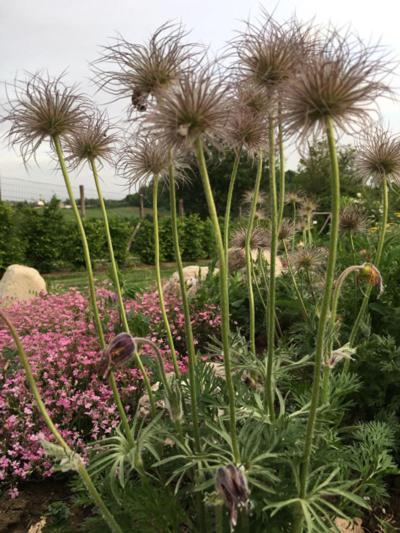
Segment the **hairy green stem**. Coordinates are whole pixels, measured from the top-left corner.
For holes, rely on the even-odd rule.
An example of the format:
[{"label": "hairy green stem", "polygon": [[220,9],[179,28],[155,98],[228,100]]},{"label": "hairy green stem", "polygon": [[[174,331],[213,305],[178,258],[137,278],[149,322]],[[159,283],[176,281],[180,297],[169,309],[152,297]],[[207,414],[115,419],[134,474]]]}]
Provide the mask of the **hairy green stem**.
[{"label": "hairy green stem", "polygon": [[93,271],[89,248],[85,231],[83,224],[73,193],[67,168],[65,162],[64,156],[59,137],[54,137],[53,140],[54,145],[62,172],[72,209],[78,228],[82,244],[88,280],[90,301],[95,325],[102,350],[106,347],[100,316],[97,305]]},{"label": "hairy green stem", "polygon": [[266,375],[264,401],[269,413],[271,419],[275,419],[274,403],[273,380],[273,367],[275,351],[275,327],[276,273],[275,274],[278,238],[278,215],[277,202],[276,179],[275,152],[275,128],[274,119],[270,116],[269,123],[269,188],[271,207],[271,239],[270,258],[268,302],[267,309],[267,346],[266,369]]},{"label": "hairy green stem", "polygon": [[258,158],[258,162],[256,178],[250,210],[247,228],[246,232],[245,245],[246,275],[247,287],[249,303],[250,336],[250,348],[253,354],[256,354],[255,333],[255,304],[253,286],[253,262],[251,245],[254,223],[258,200],[259,191],[262,177],[263,161],[263,156],[261,152]]},{"label": "hairy green stem", "polygon": [[289,273],[293,284],[293,288],[294,288],[303,312],[303,316],[311,325],[311,321],[306,308],[303,297],[302,296],[297,283],[291,264],[287,247],[287,244],[285,240],[283,240],[284,251]]},{"label": "hairy green stem", "polygon": [[240,161],[241,150],[238,150],[235,155],[235,157],[229,184],[224,221],[224,244],[227,260],[228,262],[229,237],[231,207],[234,189],[235,184]]},{"label": "hairy green stem", "polygon": [[117,296],[121,319],[125,331],[129,333],[129,327],[121,289],[118,268],[115,258],[114,250],[112,240],[109,224],[107,212],[103,196],[95,160],[93,158],[89,160],[98,196],[99,203],[102,215],[111,264],[111,267],[114,285]]},{"label": "hairy green stem", "polygon": [[172,232],[175,255],[178,270],[182,302],[185,324],[185,334],[187,347],[189,358],[189,377],[191,397],[191,410],[193,422],[193,429],[196,451],[200,453],[200,435],[197,402],[198,393],[197,389],[196,372],[196,354],[192,329],[189,302],[186,287],[183,269],[183,263],[181,255],[179,239],[176,205],[175,174],[172,160],[170,162],[169,171],[170,199],[170,203],[172,226]]},{"label": "hairy green stem", "polygon": [[[53,139],[54,145],[62,172],[69,198],[78,228],[82,244],[88,280],[90,301],[96,329],[98,336],[101,349],[104,350],[106,346],[102,325],[96,299],[96,294],[92,264],[86,234],[80,214],[74,196],[71,185],[68,171],[65,162],[64,155],[59,138],[56,135]],[[109,380],[113,392],[114,400],[117,406],[126,437],[132,446],[134,443],[131,434],[130,427],[115,380],[114,373],[110,371]]]},{"label": "hairy green stem", "polygon": [[153,181],[153,213],[154,235],[155,263],[156,281],[159,298],[160,307],[167,335],[168,343],[170,348],[172,361],[176,377],[179,378],[181,373],[178,365],[175,347],[165,305],[161,275],[160,252],[159,232],[158,215],[158,187],[159,177],[155,174]]},{"label": "hairy green stem", "polygon": [[[17,332],[13,325],[4,313],[0,310],[0,317],[5,323],[16,345],[19,357],[24,369],[26,378],[34,398],[39,411],[49,429],[53,435],[58,445],[62,447],[67,456],[75,455],[73,451],[59,432],[52,420],[45,406],[33,375],[29,361]],[[78,458],[77,471],[86,487],[91,498],[100,511],[103,518],[113,532],[118,533],[122,533],[122,530],[117,523],[105,504],[101,496],[97,490],[81,459]]]},{"label": "hairy green stem", "polygon": [[221,320],[221,330],[223,345],[223,353],[229,404],[230,433],[232,444],[232,449],[235,463],[240,465],[240,456],[237,437],[235,399],[235,390],[232,376],[230,346],[230,325],[229,302],[229,282],[226,258],[222,236],[214,199],[209,179],[202,140],[199,138],[196,142],[195,146],[197,159],[202,180],[204,192],[206,197],[209,213],[212,223],[217,246],[220,270],[219,274],[220,278]]},{"label": "hairy green stem", "polygon": [[315,358],[311,402],[307,424],[303,456],[300,475],[300,492],[299,497],[302,498],[306,497],[309,469],[315,428],[320,397],[321,368],[324,355],[325,339],[325,332],[329,317],[330,307],[336,262],[339,227],[340,193],[340,179],[333,122],[329,116],[326,121],[326,132],[328,141],[331,167],[331,193],[332,199],[331,214],[332,212],[330,235],[329,252],[324,294],[323,296],[317,333]]},{"label": "hairy green stem", "polygon": [[285,156],[284,152],[283,131],[283,126],[281,120],[279,120],[278,131],[279,153],[280,172],[279,187],[279,205],[278,226],[279,229],[281,225],[283,218],[285,199]]},{"label": "hairy green stem", "polygon": [[[387,226],[389,207],[389,195],[387,179],[388,178],[384,177],[382,191],[382,200],[383,210],[380,233],[378,241],[374,264],[377,269],[379,267],[382,256]],[[354,346],[360,326],[368,306],[370,295],[372,290],[372,286],[369,286],[366,291],[358,314],[352,328],[349,339],[350,346]],[[350,362],[346,361],[345,370],[347,370]]]},{"label": "hairy green stem", "polygon": [[[95,160],[91,159],[89,161],[96,187],[104,225],[111,264],[114,287],[116,291],[121,319],[124,329],[128,334],[130,331],[127,316],[123,300],[119,277],[117,264],[115,258],[114,251],[106,207],[103,196]],[[134,354],[135,362],[141,373],[144,381],[145,386],[154,415],[155,413],[155,404],[150,382],[148,375],[139,354],[135,351]],[[121,417],[126,432],[129,425],[118,391],[114,375],[110,373],[110,382],[118,408],[119,412],[124,414]],[[132,443],[129,430],[129,436],[127,433],[127,438],[131,441],[130,444],[134,444]]]}]

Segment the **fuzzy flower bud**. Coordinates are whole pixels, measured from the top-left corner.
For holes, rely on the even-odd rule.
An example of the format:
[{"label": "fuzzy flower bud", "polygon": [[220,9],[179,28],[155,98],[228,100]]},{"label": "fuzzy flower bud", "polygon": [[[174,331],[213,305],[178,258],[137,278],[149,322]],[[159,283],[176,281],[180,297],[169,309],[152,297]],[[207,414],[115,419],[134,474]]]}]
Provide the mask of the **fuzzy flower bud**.
[{"label": "fuzzy flower bud", "polygon": [[249,491],[246,478],[243,469],[239,468],[232,464],[218,468],[216,475],[216,488],[218,493],[220,494],[229,510],[231,527],[237,526],[238,509],[247,508],[249,504]]},{"label": "fuzzy flower bud", "polygon": [[112,339],[112,340],[108,346],[104,351],[104,357],[99,370],[100,374],[104,378],[108,376],[112,368],[117,368],[123,366],[129,362],[133,355],[134,351],[134,343],[131,335],[125,332],[122,332]]}]

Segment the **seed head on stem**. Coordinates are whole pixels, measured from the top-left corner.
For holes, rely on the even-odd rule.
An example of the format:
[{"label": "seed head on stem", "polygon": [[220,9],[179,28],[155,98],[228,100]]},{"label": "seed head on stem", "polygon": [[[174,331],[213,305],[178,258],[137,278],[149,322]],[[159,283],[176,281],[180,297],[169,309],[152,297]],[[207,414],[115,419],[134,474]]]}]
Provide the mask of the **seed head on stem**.
[{"label": "seed head on stem", "polygon": [[97,82],[100,87],[118,98],[130,97],[134,110],[143,111],[147,109],[149,97],[157,97],[160,93],[174,84],[187,69],[192,60],[197,54],[192,44],[184,43],[184,39],[187,34],[181,25],[169,22],[159,27],[145,44],[130,43],[120,36],[113,45],[104,47],[102,56],[93,64]]},{"label": "seed head on stem", "polygon": [[88,99],[76,91],[76,87],[70,87],[63,82],[63,74],[55,78],[37,73],[29,76],[24,80],[16,80],[12,87],[14,95],[8,94],[8,101],[5,107],[6,112],[2,117],[2,121],[11,124],[6,135],[11,146],[18,147],[24,162],[27,163],[35,154],[44,141],[76,134],[80,129],[88,114],[89,104]]}]

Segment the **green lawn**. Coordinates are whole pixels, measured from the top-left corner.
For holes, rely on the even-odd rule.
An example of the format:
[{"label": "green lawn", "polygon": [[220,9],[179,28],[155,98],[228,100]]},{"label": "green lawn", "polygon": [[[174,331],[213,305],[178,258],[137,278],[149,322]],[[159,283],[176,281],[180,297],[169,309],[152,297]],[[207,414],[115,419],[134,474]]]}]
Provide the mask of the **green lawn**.
[{"label": "green lawn", "polygon": [[[155,272],[153,266],[140,265],[122,269],[121,278],[128,288],[133,287],[139,289],[147,288],[155,284]],[[87,287],[87,278],[85,270],[75,272],[49,274],[44,276],[50,291],[55,290],[67,290],[72,287],[83,290]],[[165,279],[171,276],[176,270],[176,266],[170,263],[162,264],[162,277]],[[107,271],[96,271],[94,276],[99,283],[109,278]]]}]

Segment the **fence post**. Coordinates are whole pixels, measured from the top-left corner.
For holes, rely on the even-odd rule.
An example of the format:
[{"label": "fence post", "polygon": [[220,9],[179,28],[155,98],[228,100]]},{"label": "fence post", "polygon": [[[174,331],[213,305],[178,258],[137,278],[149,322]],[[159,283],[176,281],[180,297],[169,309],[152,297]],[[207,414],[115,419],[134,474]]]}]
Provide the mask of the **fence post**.
[{"label": "fence post", "polygon": [[80,185],[79,187],[80,197],[80,211],[82,219],[85,218],[86,213],[85,196],[84,185]]},{"label": "fence post", "polygon": [[139,199],[140,203],[139,208],[139,215],[140,219],[144,219],[144,197],[143,193],[139,193]]},{"label": "fence post", "polygon": [[179,216],[180,218],[184,218],[184,200],[183,198],[179,198]]}]

